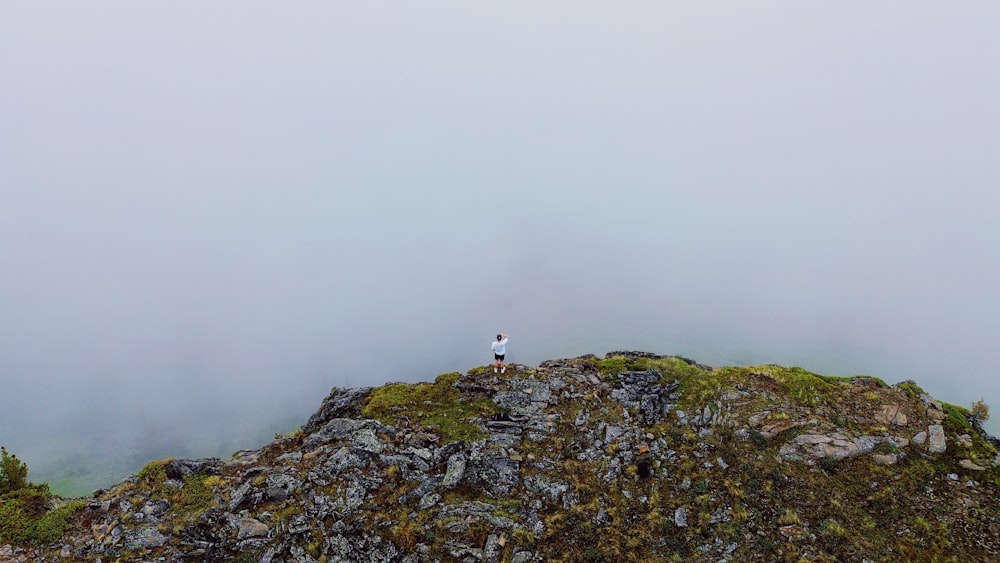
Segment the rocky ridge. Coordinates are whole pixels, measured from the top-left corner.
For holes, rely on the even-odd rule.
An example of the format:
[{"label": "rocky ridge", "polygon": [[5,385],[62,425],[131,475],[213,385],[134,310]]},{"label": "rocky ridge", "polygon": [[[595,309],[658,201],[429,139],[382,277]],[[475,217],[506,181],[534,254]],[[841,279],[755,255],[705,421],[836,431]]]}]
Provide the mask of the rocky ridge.
[{"label": "rocky ridge", "polygon": [[57,543],[41,546],[0,546],[0,561],[240,561],[251,562],[384,561],[579,561],[584,560],[775,561],[997,560],[1000,556],[1000,471],[996,440],[986,435],[968,410],[933,399],[910,381],[891,386],[871,377],[833,378],[773,365],[714,369],[683,358],[636,352],[614,352],[601,359],[593,356],[547,361],[535,368],[515,364],[502,376],[484,368],[439,376],[434,383],[388,385],[380,388],[334,389],[302,428],[259,449],[238,452],[230,459],[160,460],[110,490],[101,490],[74,516],[72,528]]}]

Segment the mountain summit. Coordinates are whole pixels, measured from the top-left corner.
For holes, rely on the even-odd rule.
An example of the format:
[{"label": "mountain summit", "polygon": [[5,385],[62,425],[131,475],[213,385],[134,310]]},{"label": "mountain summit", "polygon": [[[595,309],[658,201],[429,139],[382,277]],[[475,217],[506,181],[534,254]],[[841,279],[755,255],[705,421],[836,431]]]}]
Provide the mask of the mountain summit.
[{"label": "mountain summit", "polygon": [[256,450],[239,451],[229,459],[169,459],[151,462],[136,475],[80,504],[60,539],[40,545],[0,545],[0,561],[205,561],[209,562],[456,561],[520,562],[559,561],[987,561],[1000,559],[1000,472],[997,442],[980,428],[986,409],[970,410],[933,399],[911,381],[889,385],[874,377],[830,377],[776,365],[712,368],[681,357],[616,351],[601,359],[591,355],[543,362],[537,368],[513,364],[500,376],[487,367],[440,375],[433,383],[395,383],[376,388],[334,389],[304,426]]}]

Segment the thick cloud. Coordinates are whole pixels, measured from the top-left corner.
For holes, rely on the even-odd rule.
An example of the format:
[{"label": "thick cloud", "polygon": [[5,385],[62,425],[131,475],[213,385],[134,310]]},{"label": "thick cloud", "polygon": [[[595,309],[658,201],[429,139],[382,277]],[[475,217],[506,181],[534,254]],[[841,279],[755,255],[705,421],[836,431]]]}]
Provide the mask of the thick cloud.
[{"label": "thick cloud", "polygon": [[65,6],[55,13],[27,3],[7,8],[0,24],[0,268],[0,441],[44,472],[99,451],[135,464],[147,450],[225,454],[302,422],[330,386],[422,379],[489,361],[488,343],[497,329],[510,333],[512,360],[531,364],[546,358],[632,347],[688,355],[710,363],[780,362],[836,374],[869,373],[893,382],[911,378],[950,403],[998,402],[1000,263],[996,258],[1000,130],[1000,8],[949,10],[929,5],[695,7],[508,4],[496,11],[463,3],[411,6],[302,4],[278,8],[243,3]]}]

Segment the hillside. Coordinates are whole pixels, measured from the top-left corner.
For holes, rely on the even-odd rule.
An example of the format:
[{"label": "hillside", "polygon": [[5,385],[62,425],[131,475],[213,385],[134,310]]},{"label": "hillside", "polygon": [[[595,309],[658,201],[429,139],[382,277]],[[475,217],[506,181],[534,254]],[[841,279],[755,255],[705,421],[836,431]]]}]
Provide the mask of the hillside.
[{"label": "hillside", "polygon": [[303,427],[256,450],[239,451],[230,459],[168,459],[150,463],[137,475],[76,505],[62,538],[40,545],[0,545],[0,561],[297,561],[769,561],[988,561],[1000,559],[1000,472],[997,446],[967,409],[934,400],[911,381],[890,385],[871,377],[833,378],[775,365],[711,368],[683,358],[621,351],[601,359],[591,356],[543,362],[536,368],[516,364],[501,376],[484,367],[439,376],[433,383],[391,384],[378,388],[334,389]]}]

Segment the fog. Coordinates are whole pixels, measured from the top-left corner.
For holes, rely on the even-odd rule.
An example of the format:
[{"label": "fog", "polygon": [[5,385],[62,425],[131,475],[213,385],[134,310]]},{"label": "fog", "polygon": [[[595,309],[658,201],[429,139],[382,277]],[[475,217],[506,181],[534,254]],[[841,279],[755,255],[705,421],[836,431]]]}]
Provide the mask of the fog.
[{"label": "fog", "polygon": [[5,4],[0,25],[0,442],[64,492],[113,482],[157,455],[228,455],[300,426],[332,387],[420,380],[490,362],[489,342],[499,330],[510,334],[509,360],[522,363],[626,348],[683,354],[714,365],[774,362],[834,375],[871,374],[892,383],[911,378],[941,400],[967,406],[980,397],[1000,408],[999,362],[1000,214],[1000,6],[984,3],[959,9],[917,2],[815,4],[507,3],[496,10],[459,1],[425,4],[117,2],[50,7],[26,2]]}]

